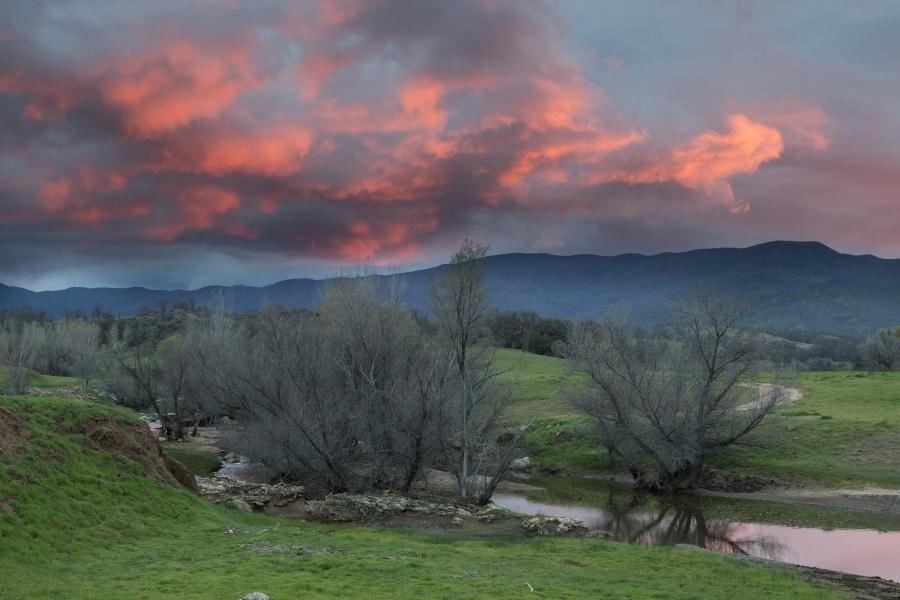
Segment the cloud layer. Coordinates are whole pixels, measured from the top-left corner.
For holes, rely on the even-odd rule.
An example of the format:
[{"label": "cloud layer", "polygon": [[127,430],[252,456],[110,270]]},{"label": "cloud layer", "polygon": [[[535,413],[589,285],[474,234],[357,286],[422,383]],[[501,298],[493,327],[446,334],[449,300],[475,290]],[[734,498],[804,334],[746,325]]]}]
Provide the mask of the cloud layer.
[{"label": "cloud layer", "polygon": [[[194,285],[220,280],[253,282],[306,272],[321,274],[348,264],[425,264],[440,259],[466,234],[490,241],[499,250],[654,251],[782,238],[814,238],[848,249],[900,255],[900,238],[884,228],[885,217],[900,222],[898,177],[890,165],[897,158],[896,115],[877,103],[888,99],[869,58],[897,43],[888,28],[874,38],[849,29],[872,27],[898,14],[852,15],[855,20],[825,20],[809,39],[795,40],[779,29],[795,14],[745,14],[739,5],[683,5],[694,21],[660,4],[653,8],[668,26],[655,33],[647,6],[478,0],[261,2],[119,3],[89,1],[16,3],[0,21],[0,199],[0,280],[41,287],[78,283]],[[828,36],[848,45],[842,62],[816,54]],[[751,57],[760,44],[772,55],[767,70]],[[622,23],[646,44],[620,37]]]}]

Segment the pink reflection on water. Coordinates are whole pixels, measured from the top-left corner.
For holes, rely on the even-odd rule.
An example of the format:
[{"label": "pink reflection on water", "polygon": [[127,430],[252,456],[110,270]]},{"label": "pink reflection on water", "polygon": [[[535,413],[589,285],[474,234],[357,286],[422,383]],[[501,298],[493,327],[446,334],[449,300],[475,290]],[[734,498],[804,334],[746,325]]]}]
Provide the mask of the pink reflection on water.
[{"label": "pink reflection on water", "polygon": [[735,528],[742,537],[766,537],[777,539],[784,549],[785,554],[780,560],[802,565],[869,576],[876,576],[900,582],[900,533],[850,529],[827,530],[752,523],[742,524]]},{"label": "pink reflection on water", "polygon": [[704,518],[700,512],[666,507],[654,513],[644,507],[624,508],[600,508],[536,502],[515,494],[496,494],[492,501],[498,506],[524,514],[575,518],[584,522],[588,527],[609,532],[615,540],[647,545],[694,544],[721,552],[750,555],[802,565],[868,576],[875,576],[900,582],[900,532],[885,533],[871,530],[845,529],[828,530],[755,523],[740,523]]}]

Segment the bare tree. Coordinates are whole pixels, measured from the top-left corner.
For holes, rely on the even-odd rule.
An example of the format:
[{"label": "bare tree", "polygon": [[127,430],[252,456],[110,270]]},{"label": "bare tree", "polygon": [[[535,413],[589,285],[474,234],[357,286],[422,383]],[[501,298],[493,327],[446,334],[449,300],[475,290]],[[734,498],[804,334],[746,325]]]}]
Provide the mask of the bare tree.
[{"label": "bare tree", "polygon": [[43,328],[36,323],[13,319],[0,322],[0,365],[6,367],[5,381],[0,381],[0,392],[12,394],[21,394],[25,392],[44,332]]},{"label": "bare tree", "polygon": [[881,329],[867,338],[860,346],[859,351],[865,365],[874,370],[900,370],[900,327],[892,329]]},{"label": "bare tree", "polygon": [[57,325],[57,335],[62,341],[57,345],[65,348],[69,357],[70,366],[68,370],[73,375],[78,377],[82,380],[84,392],[87,393],[90,379],[98,370],[101,351],[99,343],[100,339],[100,327],[94,323],[82,320],[72,320],[63,322]]},{"label": "bare tree", "polygon": [[568,352],[578,369],[590,376],[591,385],[572,393],[572,403],[593,420],[610,451],[628,466],[639,487],[655,490],[673,490],[695,486],[701,476],[708,456],[717,450],[736,443],[758,426],[780,401],[784,389],[779,385],[757,386],[755,400],[753,395],[757,355],[753,337],[738,328],[748,309],[747,304],[739,300],[700,293],[679,304],[679,335],[674,341],[649,338],[624,317],[610,317],[599,323],[583,323],[573,328]]},{"label": "bare tree", "polygon": [[121,336],[110,341],[107,348],[108,352],[104,367],[100,371],[106,390],[117,403],[139,410],[152,409],[157,416],[161,424],[165,429],[167,418],[166,412],[160,401],[160,365],[153,349],[144,344],[128,350],[124,341],[129,335],[125,330]]},{"label": "bare tree", "polygon": [[452,424],[452,430],[444,430],[442,437],[448,466],[457,479],[459,495],[483,503],[487,502],[512,460],[512,453],[521,433],[503,447],[499,446],[491,435],[498,419],[509,400],[509,394],[500,389],[496,381],[497,372],[490,369],[492,355],[489,348],[479,342],[486,332],[489,304],[484,284],[481,263],[488,251],[488,246],[467,239],[451,259],[445,273],[433,282],[431,304],[441,341],[448,347],[455,373],[457,390],[445,408],[451,412],[444,421]]},{"label": "bare tree", "polygon": [[167,436],[176,439],[184,439],[184,424],[195,411],[197,404],[189,398],[191,380],[190,375],[193,359],[192,351],[185,336],[181,334],[176,334],[162,341],[157,348],[154,359],[156,363],[156,374],[159,379],[158,389],[162,396],[166,411],[167,421],[162,422],[166,429]]}]

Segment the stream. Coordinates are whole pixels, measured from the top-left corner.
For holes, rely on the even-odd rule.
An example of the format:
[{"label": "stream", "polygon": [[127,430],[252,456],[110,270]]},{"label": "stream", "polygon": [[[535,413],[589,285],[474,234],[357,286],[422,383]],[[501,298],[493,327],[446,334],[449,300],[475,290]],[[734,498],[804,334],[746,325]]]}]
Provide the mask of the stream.
[{"label": "stream", "polygon": [[[491,498],[494,505],[522,514],[576,518],[592,529],[607,532],[613,540],[629,543],[668,546],[687,544],[723,553],[738,554],[858,575],[879,577],[900,583],[900,515],[832,508],[812,507],[755,500],[741,500],[692,496],[680,496],[668,499],[652,496],[637,496],[628,488],[598,479],[583,480],[549,477],[526,480],[536,490],[529,492],[498,492]],[[223,464],[217,475],[255,483],[269,482],[275,473],[263,465],[245,460],[241,462]]]},{"label": "stream", "polygon": [[[900,534],[897,517],[875,514],[852,514],[834,509],[808,509],[755,501],[724,501],[695,497],[681,497],[674,501],[663,501],[657,498],[638,498],[627,489],[600,481],[564,482],[550,480],[533,483],[545,487],[545,491],[533,493],[496,493],[493,498],[494,505],[523,514],[576,518],[582,521],[590,528],[607,532],[617,541],[647,545],[689,544],[724,553],[741,554],[789,563],[887,579],[900,583]],[[810,520],[831,524],[835,517],[850,526],[826,528],[808,526]],[[792,521],[801,521],[804,526],[791,525]]]}]

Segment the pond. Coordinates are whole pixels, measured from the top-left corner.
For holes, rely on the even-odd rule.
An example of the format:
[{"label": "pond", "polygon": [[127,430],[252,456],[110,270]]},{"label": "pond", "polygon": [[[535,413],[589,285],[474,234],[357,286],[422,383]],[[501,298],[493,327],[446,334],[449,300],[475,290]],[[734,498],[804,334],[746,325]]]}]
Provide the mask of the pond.
[{"label": "pond", "polygon": [[532,493],[498,493],[492,498],[495,505],[524,514],[577,518],[591,528],[606,531],[615,540],[646,545],[689,544],[720,552],[747,555],[801,565],[900,581],[900,523],[896,516],[785,505],[753,501],[722,500],[696,497],[680,497],[669,500],[636,496],[628,489],[598,481],[534,481],[535,485],[545,487],[545,491]]}]

